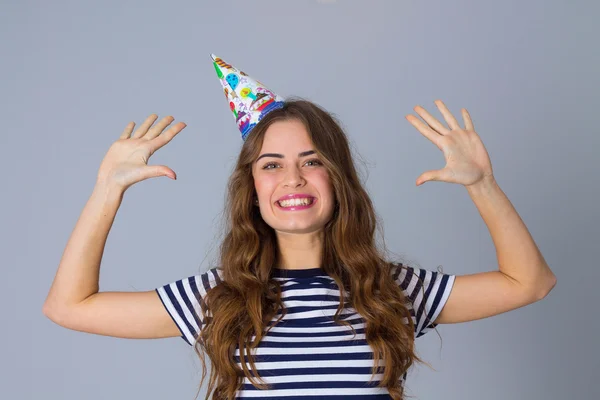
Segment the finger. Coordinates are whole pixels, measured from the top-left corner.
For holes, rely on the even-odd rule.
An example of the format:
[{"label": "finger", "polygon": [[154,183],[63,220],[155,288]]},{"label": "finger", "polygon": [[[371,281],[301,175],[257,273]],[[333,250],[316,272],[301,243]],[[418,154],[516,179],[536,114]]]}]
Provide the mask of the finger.
[{"label": "finger", "polygon": [[150,165],[152,166],[147,166],[142,170],[141,175],[142,180],[162,176],[166,176],[176,181],[176,175],[174,171],[168,167],[164,165]]},{"label": "finger", "polygon": [[152,147],[152,152],[154,152],[162,147],[169,142],[182,130],[187,126],[184,122],[179,122],[171,127],[162,134],[155,138],[151,141]]},{"label": "finger", "polygon": [[158,117],[156,114],[151,114],[134,133],[132,137],[133,138],[139,138],[146,134],[146,133],[150,127],[155,122]]},{"label": "finger", "polygon": [[419,176],[416,181],[417,186],[419,186],[426,182],[431,181],[441,181],[453,183],[456,183],[456,179],[450,170],[444,167],[443,169],[427,171]]},{"label": "finger", "polygon": [[129,122],[121,134],[119,138],[122,139],[128,139],[135,125],[135,122]]},{"label": "finger", "polygon": [[414,109],[417,113],[424,120],[436,131],[440,134],[446,134],[450,131],[438,120],[422,107],[417,105]]},{"label": "finger", "polygon": [[464,107],[461,111],[462,111],[463,118],[465,122],[465,126],[466,130],[468,130],[475,131],[473,123],[469,113],[468,112]]},{"label": "finger", "polygon": [[457,129],[461,129],[461,128],[458,122],[454,117],[452,114],[441,100],[437,100],[434,102],[438,107],[438,108],[444,117],[449,126],[452,130]]},{"label": "finger", "polygon": [[167,116],[162,119],[157,123],[144,135],[144,139],[148,139],[149,140],[153,139],[159,135],[166,127],[174,121],[174,118],[171,116]]},{"label": "finger", "polygon": [[427,138],[433,142],[437,147],[441,149],[440,139],[444,137],[433,130],[433,129],[411,114],[404,116],[413,126]]}]

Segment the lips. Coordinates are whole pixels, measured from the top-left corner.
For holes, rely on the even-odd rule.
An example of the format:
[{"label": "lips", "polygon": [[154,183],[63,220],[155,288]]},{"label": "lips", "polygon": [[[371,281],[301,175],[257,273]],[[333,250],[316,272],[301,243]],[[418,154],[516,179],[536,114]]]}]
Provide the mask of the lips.
[{"label": "lips", "polygon": [[[318,199],[311,195],[304,193],[292,193],[287,195],[283,196],[274,203],[279,209],[287,211],[292,211],[301,210],[313,207]],[[310,204],[303,204],[284,206],[279,202],[289,200],[295,199],[299,199],[297,198],[304,199],[310,199]]]},{"label": "lips", "polygon": [[284,200],[288,200],[298,198],[308,198],[315,199],[315,197],[308,194],[300,193],[296,193],[298,194],[290,194],[283,196],[276,201],[278,202]]},{"label": "lips", "polygon": [[303,204],[293,205],[283,206],[279,201],[275,202],[276,207],[283,211],[297,211],[306,209],[311,208],[316,205],[317,199],[318,198],[312,197],[306,197],[304,198],[309,198],[311,200],[309,204]]}]

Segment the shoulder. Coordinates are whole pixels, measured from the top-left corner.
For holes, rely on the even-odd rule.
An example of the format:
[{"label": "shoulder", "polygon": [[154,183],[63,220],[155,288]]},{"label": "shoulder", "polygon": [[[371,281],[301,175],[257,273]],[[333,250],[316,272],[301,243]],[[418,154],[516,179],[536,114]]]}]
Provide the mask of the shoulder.
[{"label": "shoulder", "polygon": [[184,301],[188,299],[192,300],[204,297],[207,291],[215,287],[223,281],[223,269],[216,267],[203,272],[190,276],[176,280],[161,287],[157,288],[158,293],[164,297],[168,297],[174,300]]},{"label": "shoulder", "polygon": [[439,289],[443,290],[447,285],[452,283],[454,276],[440,271],[434,271],[405,265],[401,263],[392,263],[391,273],[392,277],[406,295],[411,299],[415,299],[419,292],[424,292],[425,296],[431,292]]},{"label": "shoulder", "polygon": [[195,285],[199,294],[203,296],[205,295],[207,291],[215,287],[223,282],[224,274],[222,268],[218,267],[214,267],[202,273],[192,276],[186,279],[190,280],[190,285]]},{"label": "shoulder", "polygon": [[393,279],[403,290],[407,290],[411,286],[413,286],[419,283],[419,269],[414,268],[403,264],[404,263],[396,262],[391,264],[391,275]]},{"label": "shoulder", "polygon": [[222,268],[218,267],[214,267],[205,272],[200,275],[201,280],[205,286],[213,287],[222,282],[224,277],[224,273]]}]

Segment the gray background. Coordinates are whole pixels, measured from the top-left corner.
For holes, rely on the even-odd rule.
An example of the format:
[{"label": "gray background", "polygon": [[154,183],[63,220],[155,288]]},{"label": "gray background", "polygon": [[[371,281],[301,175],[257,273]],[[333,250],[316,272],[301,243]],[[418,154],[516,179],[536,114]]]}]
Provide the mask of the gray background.
[{"label": "gray background", "polygon": [[69,236],[91,193],[102,157],[130,119],[139,125],[149,114],[172,115],[189,126],[151,159],[151,164],[166,164],[178,174],[177,182],[164,177],[143,181],[128,190],[107,242],[101,270],[100,290],[145,291],[207,269],[216,252],[225,185],[241,142],[209,57],[211,51],[284,96],[297,95],[317,102],[340,117],[352,141],[366,185],[383,222],[389,249],[422,267],[461,275],[497,269],[495,250],[487,229],[464,186],[433,181],[416,188],[415,180],[422,172],[444,167],[443,154],[403,118],[418,104],[442,119],[433,101],[441,98],[458,119],[461,107],[467,108],[490,155],[496,179],[522,217],[559,281],[544,301],[492,318],[438,328],[443,340],[433,331],[417,341],[418,351],[437,371],[420,365],[409,374],[407,389],[419,399],[600,399],[598,327],[599,157],[600,139],[598,135],[600,50],[599,6],[591,1],[305,1],[260,1],[81,2],[3,1],[0,10],[0,109],[2,125],[1,261],[3,276],[1,299],[0,399],[192,399],[200,376],[200,362],[182,339],[128,340],[82,333],[61,328],[43,316],[42,306]]}]

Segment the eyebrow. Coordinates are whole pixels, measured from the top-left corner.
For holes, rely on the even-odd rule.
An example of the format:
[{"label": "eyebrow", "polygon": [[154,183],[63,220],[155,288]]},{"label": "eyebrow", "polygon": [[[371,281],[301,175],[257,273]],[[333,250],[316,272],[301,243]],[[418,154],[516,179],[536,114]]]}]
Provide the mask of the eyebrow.
[{"label": "eyebrow", "polygon": [[[258,157],[256,161],[257,161],[264,157],[268,157],[285,158],[283,154],[275,153],[264,153]],[[302,152],[298,153],[299,158],[300,157],[304,157],[315,153],[314,149]]]}]

